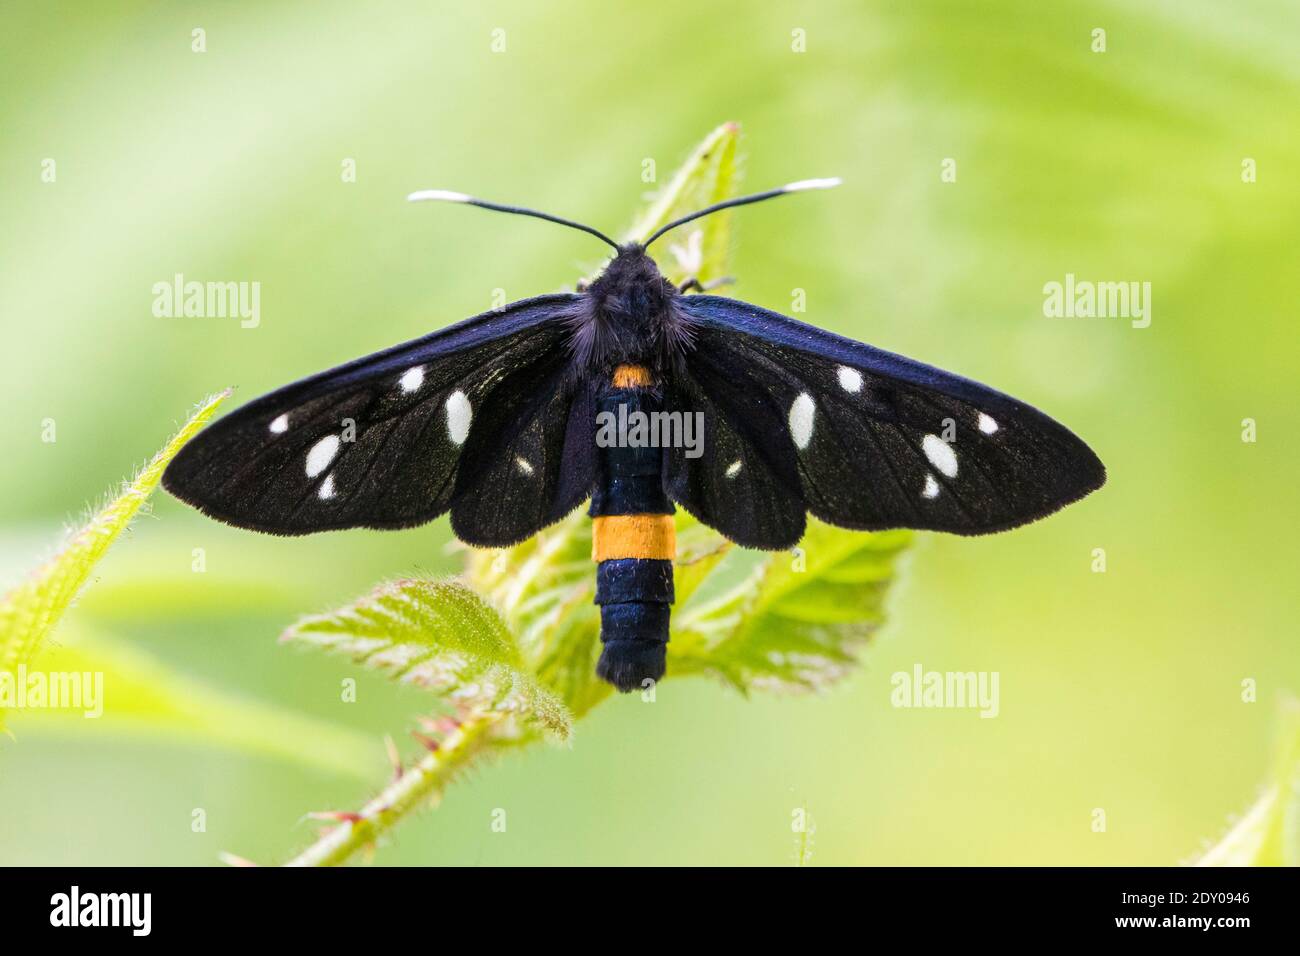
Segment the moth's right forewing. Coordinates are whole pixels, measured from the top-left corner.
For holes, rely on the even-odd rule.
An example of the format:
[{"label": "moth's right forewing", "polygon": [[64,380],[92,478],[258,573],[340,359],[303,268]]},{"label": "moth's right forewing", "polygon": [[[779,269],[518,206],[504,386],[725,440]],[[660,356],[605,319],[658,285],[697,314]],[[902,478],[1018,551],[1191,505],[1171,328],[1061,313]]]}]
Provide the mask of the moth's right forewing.
[{"label": "moth's right forewing", "polygon": [[680,306],[691,321],[695,347],[685,361],[686,373],[725,420],[725,428],[752,435],[750,454],[675,461],[666,486],[680,503],[720,530],[740,504],[717,494],[712,519],[700,511],[700,489],[726,487],[727,479],[761,467],[768,470],[774,483],[814,516],[844,528],[872,530],[902,527],[972,534],[1000,531],[1042,518],[1102,486],[1106,471],[1092,450],[1067,428],[1029,405],[972,380],[831,333],[747,303],[719,296],[685,296]]}]

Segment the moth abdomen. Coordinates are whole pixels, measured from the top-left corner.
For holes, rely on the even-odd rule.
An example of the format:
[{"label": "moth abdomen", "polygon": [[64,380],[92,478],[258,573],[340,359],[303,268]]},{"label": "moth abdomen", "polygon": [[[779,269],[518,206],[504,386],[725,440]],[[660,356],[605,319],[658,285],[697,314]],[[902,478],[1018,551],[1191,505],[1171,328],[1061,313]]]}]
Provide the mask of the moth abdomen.
[{"label": "moth abdomen", "polygon": [[[625,693],[661,679],[665,671],[673,588],[673,559],[675,555],[674,507],[663,490],[661,449],[628,442],[622,431],[614,429],[615,441],[600,443],[598,477],[590,511],[593,518],[593,559],[598,563],[595,602],[601,609],[601,639],[604,647],[597,665],[597,674]],[[607,415],[620,422],[659,410],[661,403],[648,369],[640,365],[619,365],[597,401],[598,417]]]},{"label": "moth abdomen", "polygon": [[625,692],[645,687],[645,681],[659,681],[665,672],[671,605],[674,599],[672,561],[667,559],[620,558],[602,561],[598,564],[595,602],[601,607],[601,637],[603,648],[597,667],[598,676]]}]

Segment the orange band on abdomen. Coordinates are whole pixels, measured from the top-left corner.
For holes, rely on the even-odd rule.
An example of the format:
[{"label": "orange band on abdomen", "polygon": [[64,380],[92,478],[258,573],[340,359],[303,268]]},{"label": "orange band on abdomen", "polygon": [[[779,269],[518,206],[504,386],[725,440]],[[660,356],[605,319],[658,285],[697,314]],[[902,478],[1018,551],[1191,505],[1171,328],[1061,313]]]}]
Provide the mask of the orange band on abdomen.
[{"label": "orange band on abdomen", "polygon": [[648,387],[653,383],[649,370],[639,365],[624,364],[616,367],[614,371],[612,384],[616,388]]},{"label": "orange band on abdomen", "polygon": [[674,518],[670,515],[600,515],[593,518],[592,558],[596,562],[628,558],[673,560],[676,548]]}]

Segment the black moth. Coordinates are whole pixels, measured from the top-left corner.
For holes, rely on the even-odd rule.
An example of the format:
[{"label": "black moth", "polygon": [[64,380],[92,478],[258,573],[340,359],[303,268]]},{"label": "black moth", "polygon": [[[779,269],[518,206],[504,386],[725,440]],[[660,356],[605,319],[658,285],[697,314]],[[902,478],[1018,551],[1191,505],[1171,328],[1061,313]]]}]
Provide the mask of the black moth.
[{"label": "black moth", "polygon": [[[1065,427],[1028,405],[968,379],[841,337],[736,299],[704,294],[697,280],[678,288],[665,279],[645,249],[670,229],[721,209],[838,183],[812,180],[716,204],[668,224],[643,243],[618,244],[593,228],[542,213],[437,190],[411,195],[543,218],[592,233],[617,250],[600,277],[580,292],[527,299],[284,387],[222,418],[185,447],[163,475],[166,489],[216,519],[258,531],[288,535],[357,527],[389,529],[421,525],[449,511],[454,534],[471,545],[498,547],[520,542],[590,499],[603,646],[597,673],[624,692],[663,677],[673,590],[674,504],[742,546],[776,550],[797,544],[809,515],[848,529],[916,528],[970,535],[1006,530],[1050,514],[1102,486],[1106,472],[1095,454]],[[703,421],[702,455],[676,442],[598,441],[598,423],[634,413],[662,422]]]}]

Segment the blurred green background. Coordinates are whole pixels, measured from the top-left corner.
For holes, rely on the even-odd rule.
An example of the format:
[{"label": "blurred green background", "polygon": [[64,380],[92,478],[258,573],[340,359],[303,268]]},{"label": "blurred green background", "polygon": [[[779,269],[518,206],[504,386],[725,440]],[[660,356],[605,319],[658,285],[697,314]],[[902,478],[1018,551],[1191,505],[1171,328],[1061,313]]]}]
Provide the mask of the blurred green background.
[{"label": "blurred green background", "polygon": [[[815,864],[1175,863],[1190,857],[1253,799],[1268,770],[1277,695],[1300,687],[1295,576],[1299,442],[1295,292],[1300,195],[1300,8],[1283,2],[1022,2],[614,4],[604,3],[7,3],[0,17],[0,373],[7,411],[0,418],[0,568],[7,583],[47,552],[61,527],[160,446],[194,401],[229,384],[240,399],[487,309],[497,287],[512,299],[558,288],[600,263],[601,247],[579,233],[460,208],[405,205],[407,191],[439,186],[532,205],[612,230],[627,226],[644,193],[642,160],[655,158],[662,183],[699,138],[724,119],[743,123],[748,186],[840,174],[843,188],[738,213],[735,295],[788,313],[792,288],[807,290],[807,321],[979,378],[1045,409],[1089,440],[1111,470],[1103,491],[1043,523],[984,540],[924,536],[909,558],[888,626],[853,677],[824,697],[750,699],[704,681],[665,684],[655,706],[612,699],[579,725],[573,748],[537,748],[475,773],[376,852],[376,863],[790,863],[793,807],[810,810]],[[384,779],[382,734],[402,737],[428,700],[333,660],[289,652],[274,637],[299,614],[331,607],[400,572],[455,570],[446,521],[400,535],[352,531],[289,541],[231,530],[160,494],[55,637],[108,633],[217,690],[316,716],[373,744],[373,763],[343,776],[278,756],[199,746],[183,737],[11,714],[15,740],[0,740],[0,863],[214,864],[221,849],[273,863],[310,839],[306,811],[352,807]],[[929,669],[1000,672],[1001,714],[891,708],[890,675],[919,663]],[[1044,318],[1042,286],[1070,272],[1082,279],[1152,282],[1153,323]],[[261,322],[153,317],[151,287],[173,277],[261,282]],[[344,676],[360,679],[358,702],[338,701]],[[492,809],[509,810],[508,832],[491,832]],[[957,182],[940,182],[940,163],[957,159]],[[1241,441],[1242,418],[1258,422],[1258,442]],[[1092,573],[1093,548],[1106,549],[1108,571]],[[192,809],[206,810],[207,832],[191,832]],[[1093,29],[1106,29],[1107,52],[1091,52]],[[1257,681],[1258,702],[1242,702],[1242,680]],[[191,52],[193,28],[206,30],[206,53]],[[1257,161],[1258,182],[1242,183],[1245,157]],[[42,420],[56,421],[57,442],[41,442]],[[190,571],[201,546],[208,572]]]}]

